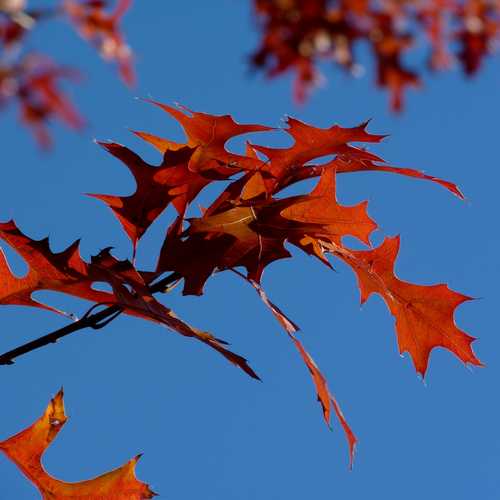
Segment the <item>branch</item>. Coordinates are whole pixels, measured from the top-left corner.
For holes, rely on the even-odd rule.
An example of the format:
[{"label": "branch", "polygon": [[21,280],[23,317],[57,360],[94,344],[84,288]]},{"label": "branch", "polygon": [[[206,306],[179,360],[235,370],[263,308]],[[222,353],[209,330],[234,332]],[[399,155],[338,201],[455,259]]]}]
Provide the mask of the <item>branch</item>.
[{"label": "branch", "polygon": [[[124,311],[119,305],[112,305],[101,311],[91,314],[94,309],[101,304],[96,304],[80,319],[77,321],[11,350],[0,355],[0,365],[10,365],[14,364],[14,359],[51,343],[56,343],[58,339],[80,330],[87,328],[100,329],[106,326]],[[169,285],[177,281],[182,277],[179,274],[174,272],[150,287],[151,293],[163,292],[167,290]]]}]

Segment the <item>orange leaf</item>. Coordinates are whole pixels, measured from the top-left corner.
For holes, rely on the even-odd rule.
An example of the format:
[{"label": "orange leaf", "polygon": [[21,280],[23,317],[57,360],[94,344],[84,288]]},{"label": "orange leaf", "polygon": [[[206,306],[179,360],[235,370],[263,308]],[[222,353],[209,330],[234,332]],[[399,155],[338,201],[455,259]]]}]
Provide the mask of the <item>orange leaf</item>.
[{"label": "orange leaf", "polygon": [[189,162],[189,170],[196,172],[213,168],[214,160],[238,170],[252,170],[259,161],[254,158],[243,156],[228,152],[225,148],[226,141],[234,137],[248,133],[275,130],[271,127],[252,124],[238,124],[228,115],[217,116],[198,112],[194,112],[185,107],[176,108],[154,101],[148,101],[162,109],[174,118],[182,125],[188,140],[186,145],[197,149]]},{"label": "orange leaf", "polygon": [[[269,162],[263,169],[279,180],[294,169],[314,159],[333,154],[339,153],[348,154],[353,157],[363,156],[367,153],[360,149],[348,147],[349,142],[362,142],[377,143],[387,136],[371,134],[366,132],[367,122],[351,128],[345,128],[335,125],[325,129],[312,126],[288,116],[286,124],[290,127],[283,130],[293,138],[294,144],[288,148],[271,148],[252,144],[252,148],[268,157]],[[370,156],[377,160],[377,156]]]},{"label": "orange leaf", "polygon": [[[13,222],[0,223],[0,237],[9,243],[26,261],[29,267],[28,275],[20,279],[13,275],[2,252],[0,250],[0,304],[33,306],[60,312],[49,306],[35,301],[30,297],[34,291],[47,289],[69,294],[101,304],[118,305],[128,314],[159,323],[184,336],[199,340],[217,351],[233,364],[239,367],[253,378],[260,379],[248,364],[246,359],[230,351],[224,347],[226,343],[208,333],[193,327],[179,319],[173,311],[164,306],[153,297],[143,277],[129,261],[117,261],[106,248],[88,264],[81,259],[76,242],[63,252],[55,254],[50,250],[48,239],[35,241],[22,234]],[[114,294],[92,290],[93,282],[105,282],[110,284]]]},{"label": "orange leaf", "polygon": [[135,473],[135,467],[140,455],[118,468],[93,479],[75,483],[69,483],[61,481],[51,476],[46,472],[41,464],[42,455],[68,420],[64,410],[62,389],[50,402],[44,414],[29,427],[6,440],[0,442],[0,449],[11,461],[15,463],[27,478],[38,488],[44,500],[71,500],[80,498],[105,499],[112,499],[125,498],[129,500],[136,500],[149,499],[156,495],[147,484],[137,480]]},{"label": "orange leaf", "polygon": [[349,448],[349,458],[350,468],[352,468],[356,443],[357,439],[350,428],[337,402],[330,392],[327,382],[317,365],[309,353],[305,349],[300,341],[296,338],[295,334],[299,329],[297,325],[291,320],[270,300],[262,287],[254,281],[246,278],[239,273],[237,273],[251,284],[254,288],[263,302],[270,310],[281,325],[285,330],[299,352],[310,373],[316,389],[317,394],[317,398],[321,405],[325,421],[330,429],[331,406],[333,408],[341,424],[347,439]]},{"label": "orange leaf", "polygon": [[173,311],[162,304],[154,298],[140,273],[134,267],[128,260],[119,261],[110,254],[109,249],[105,249],[98,255],[92,258],[91,267],[92,276],[95,281],[104,281],[111,284],[115,297],[116,303],[122,307],[126,313],[159,323],[176,332],[186,337],[190,337],[202,342],[218,352],[233,364],[255,379],[261,380],[250,366],[245,358],[234,353],[226,348],[227,342],[217,338],[207,332],[195,328],[178,318]]},{"label": "orange leaf", "polygon": [[394,317],[400,353],[408,352],[411,356],[417,372],[424,376],[427,369],[430,352],[437,347],[442,347],[452,352],[465,363],[481,366],[483,365],[471,350],[471,344],[475,339],[456,327],[453,316],[455,309],[461,304],[471,298],[450,290],[447,285],[441,284],[428,286],[412,284],[401,280],[394,275],[394,267],[400,244],[399,237],[385,239],[381,245],[373,250],[363,251],[346,250],[338,247],[333,249],[334,253],[352,267],[357,276],[361,295],[361,303],[365,302],[372,293],[381,295]]},{"label": "orange leaf", "polygon": [[109,303],[113,301],[112,295],[94,290],[91,287],[93,281],[89,274],[88,265],[81,259],[78,248],[79,244],[78,240],[60,253],[53,253],[50,249],[48,239],[37,241],[33,240],[22,234],[13,221],[0,224],[0,236],[21,255],[29,266],[29,271],[22,279],[13,275],[3,253],[0,248],[0,304],[5,304],[33,306],[60,312],[46,305],[32,299],[31,295],[38,290],[52,290],[74,295],[81,298],[95,302]]},{"label": "orange leaf", "polygon": [[465,198],[457,185],[449,181],[434,176],[428,175],[421,171],[408,168],[399,168],[384,164],[377,164],[371,160],[346,157],[339,155],[332,161],[323,165],[305,165],[290,172],[288,176],[281,182],[280,187],[282,189],[296,182],[314,177],[320,176],[324,169],[335,168],[338,175],[344,173],[374,171],[391,173],[419,179],[426,180],[439,184],[461,199]]},{"label": "orange leaf", "polygon": [[[317,238],[322,238],[338,244],[343,236],[350,235],[356,237],[365,244],[370,245],[370,235],[378,226],[367,214],[367,201],[351,207],[341,206],[336,199],[336,192],[335,169],[324,169],[319,182],[310,195],[300,197],[294,204],[281,211],[282,217],[298,222],[303,222],[308,229],[304,228],[304,233]],[[312,226],[317,226],[316,230]]]}]

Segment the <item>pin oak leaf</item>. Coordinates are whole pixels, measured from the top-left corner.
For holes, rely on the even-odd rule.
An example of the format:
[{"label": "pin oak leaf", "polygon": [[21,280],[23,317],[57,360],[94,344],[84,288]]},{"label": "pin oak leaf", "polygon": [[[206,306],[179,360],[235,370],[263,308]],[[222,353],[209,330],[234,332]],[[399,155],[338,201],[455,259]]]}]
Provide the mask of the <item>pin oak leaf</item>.
[{"label": "pin oak leaf", "polygon": [[[50,307],[35,302],[31,295],[38,290],[48,289],[71,294],[121,312],[160,324],[181,335],[203,342],[253,378],[259,378],[244,358],[228,350],[226,342],[181,320],[153,294],[166,291],[160,284],[168,272],[168,283],[183,281],[183,295],[201,295],[210,276],[223,271],[234,272],[252,286],[283,328],[309,371],[327,424],[335,413],[346,435],[351,466],[357,440],[319,368],[299,337],[299,327],[267,296],[263,286],[265,270],[276,261],[293,258],[292,248],[296,247],[332,268],[331,258],[340,259],[353,269],[358,279],[362,302],[375,293],[381,295],[394,317],[399,350],[409,352],[418,373],[425,376],[431,351],[439,347],[450,351],[466,364],[482,366],[471,347],[474,338],[455,326],[454,311],[470,297],[452,291],[444,284],[428,286],[412,284],[398,278],[393,271],[399,248],[399,238],[388,238],[378,247],[372,249],[370,238],[378,226],[369,214],[367,201],[344,207],[336,198],[338,174],[377,171],[397,174],[433,182],[447,189],[459,198],[464,197],[456,184],[412,169],[392,167],[377,155],[365,149],[366,144],[377,144],[387,136],[368,132],[368,122],[352,127],[331,126],[321,129],[292,118],[287,119],[284,132],[294,140],[291,146],[281,148],[247,142],[245,151],[237,151],[228,145],[229,140],[242,134],[271,131],[272,127],[255,124],[239,125],[228,115],[211,115],[153,102],[182,125],[186,135],[186,143],[178,143],[147,132],[133,133],[153,146],[163,155],[159,166],[150,165],[128,147],[112,142],[99,144],[125,164],[137,182],[135,192],[128,196],[92,194],[109,206],[131,240],[132,256],[153,222],[172,203],[178,216],[167,226],[155,270],[140,270],[134,260],[117,260],[107,247],[86,262],[80,258],[77,242],[61,253],[52,253],[47,240],[35,241],[21,233],[12,221],[0,224],[0,237],[25,259],[29,269],[25,277],[17,277],[10,271],[4,256],[0,255],[0,304]],[[202,210],[201,216],[193,217],[190,209],[200,193],[209,186],[221,188],[212,203]],[[311,191],[291,196],[283,194],[284,188],[317,177],[318,181]],[[357,238],[366,248],[361,250],[350,248],[345,241],[347,236]],[[93,289],[95,281],[110,284],[111,292],[101,292]],[[317,162],[331,154],[334,158],[323,164]]]},{"label": "pin oak leaf", "polygon": [[[61,312],[48,305],[35,301],[31,295],[38,290],[51,290],[68,294],[99,304],[117,306],[126,313],[135,316],[161,324],[180,334],[200,341],[219,352],[229,361],[240,368],[253,378],[259,378],[247,363],[246,359],[230,351],[225,347],[226,343],[210,334],[189,325],[176,316],[174,312],[156,300],[151,293],[145,279],[128,260],[119,261],[110,254],[109,249],[103,250],[88,263],[83,261],[78,251],[79,241],[75,242],[62,252],[52,253],[47,239],[37,241],[25,236],[12,221],[0,224],[0,238],[4,240],[24,258],[29,268],[27,275],[21,278],[16,277],[10,269],[4,255],[0,249],[0,271],[2,278],[0,285],[0,304],[31,306]],[[113,293],[97,291],[91,287],[95,282],[106,282],[111,286]]]},{"label": "pin oak leaf", "polygon": [[0,449],[21,471],[41,493],[43,500],[61,500],[94,499],[111,500],[115,499],[140,500],[152,498],[156,495],[147,484],[137,480],[135,473],[135,467],[141,455],[138,455],[120,467],[93,479],[74,483],[65,482],[55,478],[45,471],[41,463],[42,456],[64,426],[68,419],[65,413],[62,388],[49,403],[43,415],[30,426],[6,440],[0,442]]},{"label": "pin oak leaf", "polygon": [[349,250],[333,251],[345,262],[352,267],[357,276],[363,304],[374,293],[381,295],[395,319],[395,325],[400,353],[408,352],[413,360],[417,372],[424,376],[427,369],[430,352],[437,347],[445,348],[453,353],[463,362],[478,366],[483,366],[470,347],[475,339],[459,329],[455,324],[453,317],[455,309],[461,304],[472,299],[471,297],[452,291],[445,284],[429,285],[417,285],[400,280],[394,273],[394,267],[400,245],[399,237],[385,239],[379,247],[367,251]]}]

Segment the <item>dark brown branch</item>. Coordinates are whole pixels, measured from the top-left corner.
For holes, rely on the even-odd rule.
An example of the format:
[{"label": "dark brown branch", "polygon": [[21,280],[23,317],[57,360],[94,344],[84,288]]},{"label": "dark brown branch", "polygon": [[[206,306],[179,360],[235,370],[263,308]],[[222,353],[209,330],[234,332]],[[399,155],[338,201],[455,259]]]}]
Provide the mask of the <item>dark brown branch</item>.
[{"label": "dark brown branch", "polygon": [[[77,331],[87,328],[100,329],[104,327],[112,321],[122,313],[122,308],[117,305],[112,305],[101,311],[91,314],[98,305],[91,308],[81,319],[52,332],[4,353],[0,355],[0,365],[9,365],[14,364],[14,359],[51,343],[55,343],[59,339]],[[169,285],[177,281],[182,277],[176,273],[172,273],[150,287],[151,293],[164,292]]]}]

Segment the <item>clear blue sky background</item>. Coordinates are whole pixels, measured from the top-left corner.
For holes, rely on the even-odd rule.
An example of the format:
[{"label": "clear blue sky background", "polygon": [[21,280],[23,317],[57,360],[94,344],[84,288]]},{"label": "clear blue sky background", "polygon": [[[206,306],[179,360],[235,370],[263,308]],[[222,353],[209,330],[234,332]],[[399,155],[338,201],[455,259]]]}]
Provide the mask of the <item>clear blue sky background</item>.
[{"label": "clear blue sky background", "polygon": [[[157,164],[161,158],[129,133],[128,128],[146,130],[178,141],[183,138],[179,125],[158,110],[133,98],[140,95],[167,102],[178,101],[197,111],[233,115],[237,121],[278,126],[285,113],[322,127],[336,122],[348,127],[372,117],[371,132],[392,134],[383,144],[370,148],[395,165],[413,167],[459,183],[468,199],[463,203],[437,185],[386,174],[354,174],[338,178],[339,199],[346,204],[369,198],[369,211],[381,227],[373,241],[378,244],[384,235],[402,234],[402,246],[396,269],[401,278],[421,284],[447,282],[454,289],[481,299],[460,306],[455,319],[461,328],[480,338],[473,346],[487,367],[468,371],[450,352],[434,351],[425,385],[418,379],[408,356],[398,356],[392,318],[379,298],[373,298],[361,309],[353,273],[338,262],[336,274],[297,252],[294,259],[271,265],[263,280],[269,294],[303,329],[301,338],[324,372],[360,442],[353,472],[348,471],[347,444],[336,420],[332,433],[325,428],[309,375],[288,339],[251,289],[229,272],[210,279],[204,297],[182,297],[177,290],[165,302],[186,320],[231,342],[235,351],[247,356],[264,381],[254,382],[204,346],[175,335],[156,325],[123,316],[101,332],[83,332],[22,358],[12,367],[0,367],[0,440],[10,436],[37,419],[51,396],[64,385],[69,422],[43,458],[47,470],[60,479],[75,481],[98,475],[144,452],[136,471],[165,499],[243,500],[362,499],[500,499],[500,448],[498,382],[500,375],[500,341],[498,335],[498,165],[499,59],[490,59],[476,80],[466,82],[458,70],[427,80],[424,90],[411,93],[404,114],[395,117],[388,111],[386,96],[372,86],[371,61],[367,58],[367,76],[356,81],[324,68],[329,83],[300,109],[293,104],[289,78],[269,82],[249,75],[246,57],[258,40],[247,1],[136,1],[123,25],[136,54],[139,85],[132,93],[121,84],[112,70],[64,23],[50,23],[30,40],[33,47],[46,48],[62,62],[78,64],[86,73],[86,82],[70,91],[90,123],[81,135],[54,126],[56,148],[51,154],[40,153],[11,110],[0,116],[1,155],[0,220],[12,218],[34,239],[49,235],[55,252],[80,237],[85,258],[112,244],[119,258],[130,256],[130,245],[106,206],[81,194],[87,192],[129,194],[135,187],[124,166],[92,143],[93,138],[117,140],[133,148]],[[65,324],[66,320],[44,311],[3,306],[0,311],[2,352]],[[31,500],[39,495],[10,462],[0,456],[0,500]],[[172,212],[168,211],[154,225],[139,251],[139,264],[150,268]],[[81,314],[88,308],[86,303],[44,292],[52,303]],[[6,250],[17,273],[25,269],[18,256]],[[286,144],[286,138],[272,133],[268,144]]]}]

